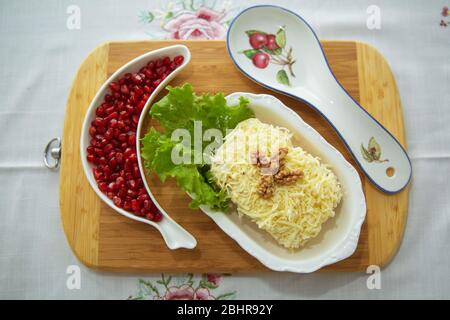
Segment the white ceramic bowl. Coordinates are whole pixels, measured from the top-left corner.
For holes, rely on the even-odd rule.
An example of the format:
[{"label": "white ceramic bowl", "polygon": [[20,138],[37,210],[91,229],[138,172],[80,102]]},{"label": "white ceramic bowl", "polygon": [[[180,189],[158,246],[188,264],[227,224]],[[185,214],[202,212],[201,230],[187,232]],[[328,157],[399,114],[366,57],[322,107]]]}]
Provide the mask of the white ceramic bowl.
[{"label": "white ceramic bowl", "polygon": [[201,209],[226,233],[232,238],[245,250],[256,258],[263,264],[272,270],[305,273],[313,272],[327,265],[335,263],[348,257],[353,254],[357,246],[361,227],[366,215],[366,204],[359,175],[352,165],[346,161],[342,154],[331,145],[314,129],[310,126],[296,113],[283,104],[280,100],[270,95],[243,93],[238,92],[227,96],[227,101],[232,105],[237,104],[239,96],[244,96],[250,100],[250,106],[257,118],[264,122],[288,128],[294,135],[294,144],[300,146],[313,155],[320,157],[323,162],[329,164],[341,183],[344,193],[341,203],[336,210],[336,215],[325,223],[318,237],[310,241],[306,246],[299,250],[291,252],[277,244],[273,238],[246,217],[241,218],[234,212],[229,214],[211,211],[208,207],[202,206]]},{"label": "white ceramic bowl", "polygon": [[[152,93],[142,111],[136,136],[137,136],[136,142],[138,155],[139,155],[139,128],[143,119],[148,111],[149,106],[157,95],[190,61],[191,55],[187,47],[182,45],[174,45],[146,53],[132,60],[120,68],[106,80],[93,99],[86,113],[81,132],[80,149],[81,160],[85,174],[92,188],[103,201],[120,214],[128,218],[148,224],[156,228],[162,235],[165,242],[170,249],[184,248],[193,249],[196,245],[196,239],[166,214],[158,204],[157,206],[163,215],[162,221],[156,223],[137,216],[114,205],[113,201],[100,191],[94,178],[92,170],[93,166],[86,159],[87,153],[86,149],[89,145],[91,138],[88,131],[91,123],[95,116],[95,110],[103,101],[104,96],[109,92],[109,83],[117,80],[127,73],[136,72],[141,68],[146,65],[149,60],[156,59],[167,56],[172,59],[176,56],[181,55],[184,57],[183,63],[166,78],[161,83]],[[150,192],[151,197],[155,201],[152,194]],[[142,167],[141,169],[141,175],[143,175]],[[145,179],[143,179],[147,189]]]}]

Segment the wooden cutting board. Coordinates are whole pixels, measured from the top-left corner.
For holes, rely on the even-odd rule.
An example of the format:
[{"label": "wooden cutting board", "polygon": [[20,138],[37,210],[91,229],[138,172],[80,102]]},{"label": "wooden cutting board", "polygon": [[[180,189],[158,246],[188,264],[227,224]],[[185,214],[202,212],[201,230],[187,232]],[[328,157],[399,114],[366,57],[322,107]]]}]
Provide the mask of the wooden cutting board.
[{"label": "wooden cutting board", "polygon": [[[83,172],[79,152],[80,131],[86,110],[99,87],[116,69],[135,57],[151,50],[176,43],[183,43],[192,51],[192,60],[188,66],[171,84],[175,86],[189,81],[197,92],[212,92],[221,91],[227,94],[237,91],[273,94],[294,110],[342,153],[358,169],[348,152],[330,125],[317,113],[302,103],[287,97],[266,90],[245,77],[236,69],[229,58],[224,41],[186,41],[140,41],[136,42],[114,42],[106,43],[94,49],[81,65],[76,75],[68,98],[62,139],[63,143],[60,182],[60,205],[62,222],[69,244],[80,261],[89,267],[112,271],[159,272],[251,272],[268,270],[224,233],[201,211],[188,209],[189,197],[171,183],[165,185],[152,181],[152,189],[160,202],[173,218],[195,236],[199,245],[193,250],[182,249],[173,251],[167,249],[159,233],[151,226],[130,220],[118,214],[101,201],[91,188]],[[345,41],[323,41],[323,46],[332,68],[338,79],[353,97],[357,100],[406,147],[401,103],[394,78],[388,65],[379,52],[372,47],[362,43]],[[408,188],[394,196],[380,193],[359,170],[365,191],[368,211],[356,251],[350,258],[322,269],[333,271],[362,271],[372,264],[384,266],[393,258],[400,245],[407,217],[408,199]]]}]

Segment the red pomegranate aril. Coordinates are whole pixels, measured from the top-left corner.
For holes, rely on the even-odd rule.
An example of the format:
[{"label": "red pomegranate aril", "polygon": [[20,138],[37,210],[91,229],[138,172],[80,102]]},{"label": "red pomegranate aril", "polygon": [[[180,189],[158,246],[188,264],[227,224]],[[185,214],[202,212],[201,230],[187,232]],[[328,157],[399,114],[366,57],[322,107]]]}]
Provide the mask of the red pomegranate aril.
[{"label": "red pomegranate aril", "polygon": [[117,152],[115,157],[117,161],[118,164],[122,164],[123,162],[123,154],[121,152]]},{"label": "red pomegranate aril", "polygon": [[115,172],[112,174],[111,173],[110,180],[110,181],[114,181],[119,177],[119,173]]},{"label": "red pomegranate aril", "polygon": [[96,115],[100,117],[104,116],[105,112],[105,111],[104,107],[100,106],[96,109]]},{"label": "red pomegranate aril", "polygon": [[180,65],[183,63],[184,59],[184,57],[180,55],[178,57],[177,55],[174,59],[175,64]]},{"label": "red pomegranate aril", "polygon": [[114,146],[112,144],[109,144],[105,145],[103,149],[104,153],[108,153],[113,150]]},{"label": "red pomegranate aril", "polygon": [[96,128],[92,126],[89,128],[89,133],[91,137],[95,137],[95,136],[97,132]]},{"label": "red pomegranate aril", "polygon": [[104,98],[105,102],[106,102],[108,103],[113,101],[114,99],[112,95],[110,94],[106,94]]},{"label": "red pomegranate aril", "polygon": [[135,108],[134,107],[130,105],[126,105],[125,107],[125,111],[129,114],[132,114],[135,110]]},{"label": "red pomegranate aril", "polygon": [[125,199],[127,195],[127,190],[125,186],[121,186],[119,189],[119,190],[117,194],[117,195],[123,199]]},{"label": "red pomegranate aril", "polygon": [[138,104],[137,103],[137,108],[139,112],[139,114],[140,114],[145,105],[146,101],[147,100],[140,100]]},{"label": "red pomegranate aril", "polygon": [[102,157],[104,154],[103,150],[99,148],[94,148],[94,152],[98,157]]},{"label": "red pomegranate aril", "polygon": [[136,84],[138,84],[142,83],[142,77],[138,74],[133,74],[131,78],[132,82]]},{"label": "red pomegranate aril", "polygon": [[136,190],[137,188],[137,184],[135,180],[133,179],[132,179],[128,181],[128,186],[129,186],[131,190]]},{"label": "red pomegranate aril", "polygon": [[132,120],[134,124],[138,124],[139,120],[139,116],[134,114],[132,117]]},{"label": "red pomegranate aril", "polygon": [[117,191],[118,188],[116,183],[114,182],[110,182],[112,183],[109,183],[107,188],[109,192],[113,192]]},{"label": "red pomegranate aril", "polygon": [[110,89],[115,92],[118,92],[120,89],[120,85],[116,82],[111,82],[109,85]]},{"label": "red pomegranate aril", "polygon": [[109,185],[105,182],[100,182],[98,185],[98,186],[101,192],[102,191],[104,194],[107,190],[107,185]]},{"label": "red pomegranate aril", "polygon": [[143,88],[145,92],[150,93],[153,91],[148,85],[145,85]]},{"label": "red pomegranate aril", "polygon": [[149,200],[149,196],[146,194],[140,194],[139,196],[138,194],[137,200],[143,203],[144,201]]},{"label": "red pomegranate aril", "polygon": [[129,95],[129,89],[127,85],[125,84],[123,84],[120,89],[121,93],[124,95]]},{"label": "red pomegranate aril", "polygon": [[126,193],[127,197],[128,195],[129,197],[134,199],[135,198],[138,196],[138,193],[135,191],[131,189],[128,189]]},{"label": "red pomegranate aril", "polygon": [[[117,119],[118,117],[118,113],[116,111],[112,111],[114,112],[109,113],[107,117],[105,117],[105,120],[109,122],[110,121],[113,119]],[[110,107],[113,108],[115,107]]]},{"label": "red pomegranate aril", "polygon": [[114,198],[113,196],[113,201],[116,206],[120,208],[121,208],[123,204],[122,203],[122,199],[120,197],[116,196]]},{"label": "red pomegranate aril", "polygon": [[97,168],[94,168],[93,171],[93,173],[95,180],[98,180],[96,181],[100,180],[103,175],[103,172]]},{"label": "red pomegranate aril", "polygon": [[111,119],[109,122],[109,127],[112,128],[116,127],[118,121],[116,120],[118,119]]},{"label": "red pomegranate aril", "polygon": [[129,160],[133,162],[137,162],[137,157],[136,153],[132,153],[128,158]]},{"label": "red pomegranate aril", "polygon": [[124,185],[125,183],[125,179],[123,177],[119,176],[116,180],[116,184],[120,187]]},{"label": "red pomegranate aril", "polygon": [[91,163],[95,163],[94,162],[96,158],[93,154],[88,154],[87,157],[87,161]]},{"label": "red pomegranate aril", "polygon": [[106,125],[106,121],[102,118],[98,117],[94,120],[94,125],[98,127],[104,127]]},{"label": "red pomegranate aril", "polygon": [[108,141],[112,139],[113,137],[113,132],[114,132],[112,128],[110,128],[105,132],[104,136],[106,140],[107,139]]},{"label": "red pomegranate aril", "polygon": [[136,134],[132,133],[131,132],[128,136],[128,143],[130,146],[134,146],[136,143]]},{"label": "red pomegranate aril", "polygon": [[131,201],[131,206],[132,210],[136,212],[140,210],[140,206],[139,202],[135,199],[134,199],[132,200]]},{"label": "red pomegranate aril", "polygon": [[124,209],[128,211],[132,210],[131,209],[131,201],[124,201],[123,208]]},{"label": "red pomegranate aril", "polygon": [[112,171],[110,167],[106,164],[105,165],[103,171],[105,178],[109,178],[112,174]]},{"label": "red pomegranate aril", "polygon": [[101,156],[98,160],[99,165],[106,165],[107,163],[107,162],[106,158],[102,157]]},{"label": "red pomegranate aril", "polygon": [[127,148],[124,153],[124,157],[126,158],[130,158],[128,157],[134,152],[132,148]]},{"label": "red pomegranate aril", "polygon": [[127,134],[123,133],[122,133],[118,136],[118,140],[122,142],[128,141],[128,137]]},{"label": "red pomegranate aril", "polygon": [[135,178],[139,178],[140,177],[140,173],[139,169],[137,165],[136,164],[133,168],[133,174]]},{"label": "red pomegranate aril", "polygon": [[158,211],[154,213],[153,219],[151,219],[152,221],[157,222],[158,222],[162,220],[162,214]]},{"label": "red pomegranate aril", "polygon": [[149,200],[144,200],[143,203],[143,207],[148,210],[152,209],[151,208],[151,204]]},{"label": "red pomegranate aril", "polygon": [[110,167],[114,169],[115,169],[118,163],[117,162],[116,158],[115,157],[111,157],[113,158],[110,158],[109,163]]}]

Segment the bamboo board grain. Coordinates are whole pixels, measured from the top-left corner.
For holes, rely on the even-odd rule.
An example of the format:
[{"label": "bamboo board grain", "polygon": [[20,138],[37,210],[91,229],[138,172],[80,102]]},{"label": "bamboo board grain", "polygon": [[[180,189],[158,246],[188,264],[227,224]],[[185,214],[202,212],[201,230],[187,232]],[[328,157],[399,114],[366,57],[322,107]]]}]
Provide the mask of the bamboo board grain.
[{"label": "bamboo board grain", "polygon": [[[174,41],[141,41],[137,42],[112,42],[101,45],[92,51],[80,67],[76,75],[68,98],[62,139],[63,143],[60,182],[60,206],[62,223],[70,246],[78,258],[89,267],[105,270],[134,272],[251,272],[269,270],[248,254],[226,235],[202,212],[186,208],[190,199],[171,182],[163,185],[151,178],[151,187],[160,202],[173,218],[197,238],[198,246],[193,250],[182,249],[174,251],[168,250],[158,232],[150,226],[130,220],[116,213],[99,199],[89,185],[82,168],[79,152],[80,131],[85,112],[99,87],[116,69],[133,58],[148,51],[175,43]],[[395,81],[389,66],[378,51],[366,44],[348,41],[323,41],[323,47],[332,68],[338,79],[352,96],[357,100],[377,119],[406,147],[401,103]],[[293,109],[341,152],[354,166],[355,163],[330,125],[315,112],[302,103],[281,95],[275,94],[257,85],[238,72],[229,58],[223,41],[187,41],[182,43],[188,46],[192,53],[192,62],[171,84],[175,85],[190,81],[197,92],[212,92],[221,91],[227,94],[236,91],[273,94]],[[408,199],[408,188],[395,195],[386,195],[377,190],[359,171],[365,192],[368,209],[356,252],[348,259],[322,269],[329,271],[363,271],[370,265],[384,266],[393,258],[400,245],[407,217]]]}]

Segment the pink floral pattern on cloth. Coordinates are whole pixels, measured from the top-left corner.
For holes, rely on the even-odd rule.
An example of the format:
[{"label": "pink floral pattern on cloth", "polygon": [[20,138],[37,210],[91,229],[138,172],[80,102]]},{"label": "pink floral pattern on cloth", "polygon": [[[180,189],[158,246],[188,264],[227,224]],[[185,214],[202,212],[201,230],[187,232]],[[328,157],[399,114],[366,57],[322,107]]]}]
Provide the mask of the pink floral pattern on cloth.
[{"label": "pink floral pattern on cloth", "polygon": [[137,294],[128,298],[131,300],[217,300],[234,299],[236,295],[236,291],[218,293],[220,284],[222,283],[223,275],[219,274],[203,274],[200,279],[196,280],[193,274],[188,274],[185,276],[167,276],[163,273],[160,279],[154,282],[141,279],[138,280],[138,285]]},{"label": "pink floral pattern on cloth", "polygon": [[440,21],[440,26],[443,27],[447,27],[450,22],[447,18],[448,18],[449,14],[449,8],[446,6],[444,6],[441,11],[441,15],[442,17]]},{"label": "pink floral pattern on cloth", "polygon": [[200,40],[221,39],[225,37],[227,29],[225,27],[221,22],[225,15],[225,12],[219,12],[206,8],[201,8],[194,12],[180,13],[167,22],[163,27],[168,33],[167,37],[171,39],[192,40]]},{"label": "pink floral pattern on cloth", "polygon": [[221,2],[220,5],[215,1],[211,3],[207,1],[191,1],[166,2],[166,8],[158,8],[147,11],[141,12],[140,17],[141,22],[149,24],[159,20],[162,30],[166,33],[164,37],[168,39],[191,40],[207,40],[224,39],[232,16],[238,12],[237,8],[231,9],[231,2],[227,1]]}]

